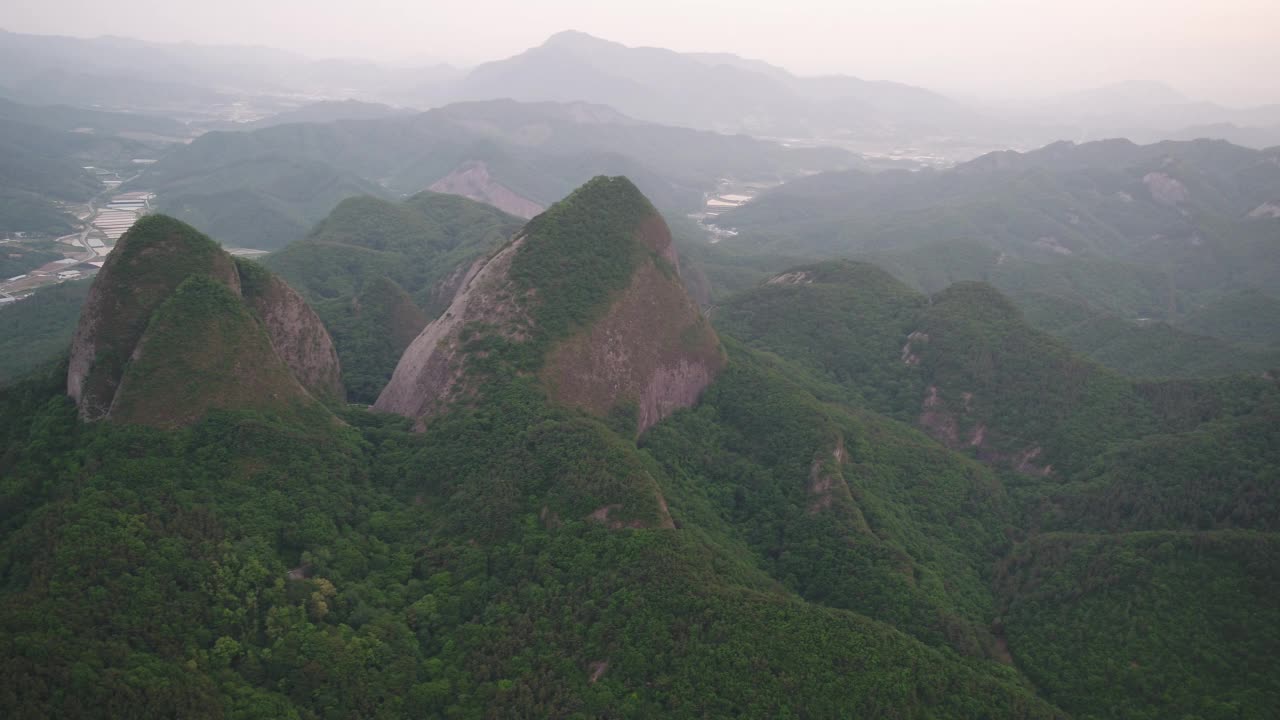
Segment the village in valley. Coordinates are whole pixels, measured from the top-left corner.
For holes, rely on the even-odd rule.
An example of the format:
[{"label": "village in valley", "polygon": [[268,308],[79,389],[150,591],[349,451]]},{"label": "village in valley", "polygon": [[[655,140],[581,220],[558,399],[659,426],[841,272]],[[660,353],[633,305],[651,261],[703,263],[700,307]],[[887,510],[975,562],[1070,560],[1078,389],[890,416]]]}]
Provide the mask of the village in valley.
[{"label": "village in valley", "polygon": [[716,191],[705,195],[704,204],[700,212],[692,213],[689,217],[699,223],[707,233],[709,242],[713,244],[738,235],[738,230],[716,224],[721,214],[744,205],[754,199],[758,193],[780,183],[758,182],[744,183],[734,181],[728,178],[722,178],[718,181]]},{"label": "village in valley", "polygon": [[[67,206],[68,212],[75,216],[81,226],[73,232],[59,237],[41,237],[26,233],[15,233],[0,239],[0,252],[15,257],[18,251],[33,251],[63,255],[60,259],[53,260],[23,274],[0,279],[0,305],[11,304],[24,299],[41,287],[53,284],[84,279],[97,273],[121,236],[143,215],[150,211],[154,195],[146,191],[117,192],[123,181],[114,173],[92,167],[84,167],[85,171],[97,177],[104,187],[103,192],[84,206]],[[151,161],[134,160],[138,165]]]},{"label": "village in valley", "polygon": [[[0,257],[16,258],[28,252],[63,255],[27,272],[0,279],[0,308],[25,299],[42,287],[65,282],[84,280],[93,276],[102,268],[117,242],[142,216],[154,210],[155,194],[145,190],[118,192],[123,182],[116,174],[93,167],[84,167],[85,171],[96,176],[104,187],[103,193],[86,204],[66,207],[67,211],[75,217],[80,226],[73,232],[57,237],[48,237],[27,233],[13,233],[0,239]],[[265,254],[264,251],[240,248],[226,248],[234,255],[255,256]],[[149,160],[135,160],[136,165],[154,162]]]}]

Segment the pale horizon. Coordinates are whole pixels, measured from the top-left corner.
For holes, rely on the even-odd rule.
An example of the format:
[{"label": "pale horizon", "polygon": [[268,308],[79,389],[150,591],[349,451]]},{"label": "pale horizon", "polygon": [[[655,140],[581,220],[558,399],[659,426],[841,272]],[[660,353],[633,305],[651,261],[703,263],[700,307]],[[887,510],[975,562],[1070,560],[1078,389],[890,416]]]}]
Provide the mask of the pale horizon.
[{"label": "pale horizon", "polygon": [[111,5],[80,0],[50,0],[0,10],[0,27],[12,32],[80,37],[116,36],[154,42],[260,46],[291,51],[313,58],[364,59],[386,64],[445,62],[464,67],[511,56],[542,43],[556,32],[572,29],[629,46],[660,47],[682,52],[726,52],[779,65],[798,75],[844,74],[921,86],[949,94],[1003,99],[1040,97],[1129,81],[1151,81],[1166,84],[1191,98],[1236,106],[1280,103],[1280,46],[1272,38],[1280,26],[1280,4],[1261,0],[1231,0],[1211,4],[1189,0],[1106,2],[1095,0],[1028,9],[1018,1],[968,2],[961,0],[905,0],[892,5],[801,0],[789,3],[653,0],[642,7],[563,0],[543,1],[531,17],[527,5],[506,0],[443,5],[373,0],[360,4],[287,0],[266,3],[229,0],[216,4],[147,0]]}]

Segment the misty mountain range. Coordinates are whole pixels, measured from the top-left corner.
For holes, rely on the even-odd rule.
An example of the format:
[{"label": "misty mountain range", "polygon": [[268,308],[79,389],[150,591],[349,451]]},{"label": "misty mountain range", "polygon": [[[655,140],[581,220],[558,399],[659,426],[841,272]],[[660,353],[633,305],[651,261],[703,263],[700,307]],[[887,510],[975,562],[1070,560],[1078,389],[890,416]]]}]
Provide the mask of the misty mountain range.
[{"label": "misty mountain range", "polygon": [[[1142,143],[1167,138],[1219,137],[1259,148],[1280,143],[1280,105],[1238,109],[1193,100],[1160,83],[1128,82],[1003,108],[985,107],[911,85],[846,76],[800,77],[769,63],[723,53],[681,53],[658,48],[629,47],[574,31],[565,31],[522,53],[465,70],[445,64],[395,68],[357,60],[311,60],[292,53],[265,48],[158,44],[112,37],[85,39],[0,33],[0,95],[31,104],[66,104],[178,114],[209,122],[208,107],[229,107],[248,99],[266,114],[293,111],[315,100],[353,100],[422,109],[465,100],[580,101],[607,105],[640,120],[724,132],[848,143],[855,149],[882,149],[899,145],[925,145],[968,156],[999,147],[1030,147],[1061,139],[1087,140],[1124,135]],[[322,113],[327,119],[367,116],[368,109],[352,105]]]},{"label": "misty mountain range", "polygon": [[423,113],[325,123],[281,125],[244,133],[209,133],[167,154],[131,184],[157,192],[161,210],[216,233],[224,242],[273,250],[301,236],[339,201],[354,194],[398,199],[428,188],[470,197],[529,218],[581,183],[598,174],[627,174],[659,207],[683,214],[701,208],[705,194],[725,175],[772,184],[809,172],[857,167],[863,163],[855,154],[835,148],[790,148],[764,140],[640,122],[604,106],[575,103],[522,103],[499,100],[456,104]]}]

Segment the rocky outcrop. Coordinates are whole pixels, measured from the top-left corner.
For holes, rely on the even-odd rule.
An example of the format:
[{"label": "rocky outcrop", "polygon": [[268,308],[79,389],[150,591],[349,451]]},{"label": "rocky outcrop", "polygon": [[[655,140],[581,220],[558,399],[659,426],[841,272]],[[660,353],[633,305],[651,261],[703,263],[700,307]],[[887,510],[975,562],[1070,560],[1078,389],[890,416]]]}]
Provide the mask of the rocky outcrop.
[{"label": "rocky outcrop", "polygon": [[[675,248],[664,220],[627,180],[598,178],[549,210],[492,257],[479,261],[468,270],[446,312],[427,326],[406,351],[374,407],[414,418],[420,426],[474,392],[480,380],[467,372],[468,361],[482,351],[469,351],[467,345],[481,335],[513,343],[533,342],[539,357],[536,373],[551,400],[607,417],[620,409],[633,409],[638,433],[680,408],[692,405],[726,363],[717,336],[682,286]],[[619,257],[607,259],[630,267],[629,279],[593,310],[589,324],[566,326],[567,331],[552,337],[536,318],[557,315],[546,296],[575,299],[575,294],[544,293],[513,276],[513,265],[533,252],[537,259],[526,264],[573,267],[580,258],[548,256],[552,252],[592,252],[593,233],[620,234]],[[577,228],[584,222],[596,228],[574,242],[545,235],[537,228]],[[575,278],[555,278],[572,284]]]},{"label": "rocky outcrop", "polygon": [[428,325],[408,347],[374,406],[378,410],[400,414],[418,420],[420,428],[430,418],[442,412],[454,401],[469,392],[469,386],[462,382],[465,362],[463,331],[473,322],[495,328],[513,327],[525,319],[525,312],[517,300],[509,275],[512,261],[526,240],[522,234],[490,258],[480,260],[473,264],[461,282],[461,288],[446,311]]},{"label": "rocky outcrop", "polygon": [[725,356],[714,331],[686,291],[680,279],[678,258],[670,232],[660,215],[655,212],[646,216],[635,230],[635,239],[657,256],[640,263],[625,291],[613,302],[601,320],[564,342],[551,354],[542,375],[555,399],[603,417],[621,403],[634,403],[640,434],[678,409],[693,405],[725,364]]},{"label": "rocky outcrop", "polygon": [[604,416],[621,402],[635,402],[638,432],[642,432],[679,408],[692,406],[726,363],[715,332],[683,289],[677,277],[660,269],[656,262],[648,262],[635,272],[631,283],[599,322],[560,345],[550,356],[542,376],[555,400]]},{"label": "rocky outcrop", "polygon": [[1015,451],[1001,451],[992,445],[992,433],[986,424],[980,421],[969,421],[967,429],[961,433],[961,420],[973,412],[974,393],[960,392],[963,407],[953,410],[944,402],[936,385],[930,385],[927,389],[917,424],[930,436],[952,450],[970,450],[978,460],[988,465],[1009,467],[1022,474],[1043,477],[1052,474],[1053,466],[1036,463],[1043,450],[1036,444]]},{"label": "rocky outcrop", "polygon": [[[85,421],[117,416],[129,422],[147,422],[148,407],[163,415],[163,420],[149,424],[172,426],[198,416],[200,407],[240,407],[233,397],[257,407],[256,401],[293,397],[297,388],[303,397],[343,397],[338,359],[329,335],[311,308],[282,280],[253,263],[237,262],[210,239],[184,223],[157,214],[141,219],[119,242],[93,283],[73,340],[66,387]],[[197,386],[254,388],[250,377],[258,378],[276,390],[248,395],[229,390],[207,403],[181,407],[184,397],[170,397],[179,384],[194,393]],[[127,378],[130,412],[117,412]],[[198,325],[209,330],[204,336],[184,330]],[[239,321],[250,317],[252,332]],[[170,372],[177,367],[187,367],[185,374]],[[210,285],[224,289],[222,294],[208,289]],[[284,375],[270,370],[279,365]],[[157,333],[170,340],[158,341]]]},{"label": "rocky outcrop", "polygon": [[700,267],[683,264],[680,269],[680,275],[686,290],[694,301],[705,313],[713,305],[713,300],[710,280]]},{"label": "rocky outcrop", "polygon": [[1248,217],[1253,218],[1280,218],[1280,203],[1266,202],[1258,206],[1248,213]]},{"label": "rocky outcrop", "polygon": [[[279,277],[249,263],[239,263],[242,276],[243,297],[261,320],[275,350],[301,384],[316,397],[343,400],[344,394],[339,359],[331,337],[318,316],[302,297]],[[248,280],[251,274],[255,281]]]},{"label": "rocky outcrop", "polygon": [[452,272],[429,289],[428,310],[439,311],[432,314],[437,314],[448,308],[461,291],[465,282],[471,278],[479,260],[472,263],[464,263],[455,268]]},{"label": "rocky outcrop", "polygon": [[903,364],[910,366],[919,366],[921,363],[921,357],[915,350],[915,345],[926,343],[930,340],[928,334],[917,330],[910,333],[907,337],[907,341],[901,349],[901,360]]},{"label": "rocky outcrop", "polygon": [[840,469],[848,459],[842,436],[837,436],[835,444],[829,453],[821,452],[814,458],[810,469],[808,489],[810,500],[808,507],[809,514],[816,514],[831,507],[838,498],[852,502],[851,493]]},{"label": "rocky outcrop", "polygon": [[813,284],[814,280],[813,272],[805,271],[793,271],[780,274],[773,277],[766,281],[765,285],[806,285]]},{"label": "rocky outcrop", "polygon": [[428,187],[431,192],[456,195],[494,206],[512,215],[526,219],[534,217],[544,209],[541,205],[518,194],[495,180],[490,176],[487,165],[481,161],[468,161]]},{"label": "rocky outcrop", "polygon": [[1149,189],[1152,199],[1158,203],[1172,207],[1185,203],[1189,197],[1189,192],[1183,183],[1167,174],[1159,172],[1150,172],[1143,177],[1143,181]]}]

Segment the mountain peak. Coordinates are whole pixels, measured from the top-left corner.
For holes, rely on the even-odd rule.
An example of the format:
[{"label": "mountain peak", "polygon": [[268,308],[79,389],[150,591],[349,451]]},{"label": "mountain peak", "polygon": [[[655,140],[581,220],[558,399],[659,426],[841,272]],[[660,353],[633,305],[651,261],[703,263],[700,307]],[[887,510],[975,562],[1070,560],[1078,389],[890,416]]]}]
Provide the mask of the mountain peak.
[{"label": "mountain peak", "polygon": [[568,29],[553,34],[543,43],[542,47],[550,47],[566,49],[591,49],[603,47],[616,47],[621,45],[615,42],[603,39],[578,30]]},{"label": "mountain peak", "polygon": [[73,340],[66,387],[85,420],[110,419],[163,426],[189,424],[211,408],[278,407],[291,402],[343,396],[337,357],[327,332],[314,312],[284,282],[258,265],[233,259],[217,243],[190,226],[166,215],[145,216],[120,239],[92,286]]},{"label": "mountain peak", "polygon": [[107,416],[128,364],[154,312],[189,276],[202,275],[214,278],[239,292],[239,278],[233,261],[214,241],[188,225],[168,216],[152,215],[140,219],[118,242],[94,282],[73,340],[68,376],[68,393],[79,405],[82,418],[92,420]]},{"label": "mountain peak", "polygon": [[627,178],[596,177],[534,219],[498,252],[473,264],[447,311],[424,329],[407,350],[374,407],[425,422],[481,391],[488,381],[516,376],[535,377],[551,399],[603,417],[623,409],[634,412],[637,431],[642,431],[679,407],[690,406],[725,363],[717,336],[683,289],[669,231],[658,212]]}]

